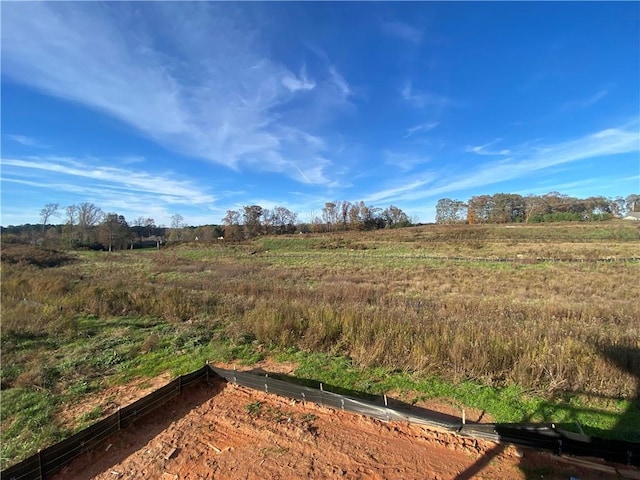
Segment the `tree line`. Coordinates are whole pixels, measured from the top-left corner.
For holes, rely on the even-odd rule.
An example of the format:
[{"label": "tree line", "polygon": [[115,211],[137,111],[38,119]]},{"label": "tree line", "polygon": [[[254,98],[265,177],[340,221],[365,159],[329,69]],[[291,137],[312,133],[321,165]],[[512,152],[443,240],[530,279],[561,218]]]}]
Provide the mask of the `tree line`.
[{"label": "tree line", "polygon": [[[159,246],[165,243],[195,241],[207,242],[219,240],[243,241],[261,235],[329,232],[407,227],[415,224],[402,209],[392,205],[384,209],[368,205],[364,202],[333,201],[326,202],[320,212],[310,212],[309,222],[300,222],[298,214],[284,207],[265,208],[259,205],[246,205],[240,210],[228,210],[219,224],[188,226],[180,214],[172,214],[170,227],[158,226],[153,218],[141,216],[129,222],[124,216],[114,212],[105,212],[95,204],[87,202],[62,207],[57,203],[48,203],[40,211],[40,224],[2,227],[2,242],[41,244],[74,249],[85,248],[113,251],[127,248]],[[600,196],[578,198],[554,192],[543,195],[523,195],[506,193],[473,196],[468,201],[446,198],[437,201],[435,221],[440,224],[527,223],[562,221],[596,221],[622,217],[625,213],[640,212],[640,195],[632,194],[625,197],[608,198]],[[63,223],[51,225],[51,219],[61,217]]]},{"label": "tree line", "polygon": [[[113,212],[105,212],[95,204],[87,202],[61,207],[59,203],[48,203],[40,211],[40,224],[2,227],[2,241],[8,243],[27,243],[75,249],[118,250],[137,247],[159,247],[164,243],[195,241],[209,242],[222,239],[236,241],[251,239],[259,235],[266,235],[372,229],[405,227],[413,224],[408,216],[399,208],[392,205],[385,209],[369,206],[362,202],[335,201],[326,203],[318,216],[312,211],[310,223],[300,223],[296,212],[280,206],[270,209],[257,205],[244,206],[242,210],[229,210],[219,224],[188,226],[180,214],[172,214],[170,227],[158,226],[153,218],[140,216],[129,223],[123,215]],[[62,217],[63,223],[51,225],[52,219]]]},{"label": "tree line", "polygon": [[454,224],[465,223],[471,224],[494,223],[533,223],[563,221],[599,221],[622,217],[627,213],[640,211],[640,195],[632,194],[625,197],[608,198],[601,196],[595,196],[584,198],[573,197],[556,192],[551,192],[544,195],[531,195],[523,196],[518,194],[504,193],[497,193],[493,195],[481,195],[473,196],[467,202],[456,199],[444,198],[437,201],[436,208],[436,223],[447,224]]},{"label": "tree line", "polygon": [[408,215],[399,208],[392,205],[384,209],[367,205],[363,202],[336,201],[326,202],[320,213],[311,212],[309,223],[298,223],[298,214],[284,207],[276,207],[272,209],[267,209],[257,205],[244,206],[242,210],[228,210],[226,216],[222,219],[225,239],[234,240],[248,239],[263,234],[289,234],[297,232],[306,233],[331,232],[353,230],[369,230],[385,228],[396,228],[407,227],[413,224]]}]

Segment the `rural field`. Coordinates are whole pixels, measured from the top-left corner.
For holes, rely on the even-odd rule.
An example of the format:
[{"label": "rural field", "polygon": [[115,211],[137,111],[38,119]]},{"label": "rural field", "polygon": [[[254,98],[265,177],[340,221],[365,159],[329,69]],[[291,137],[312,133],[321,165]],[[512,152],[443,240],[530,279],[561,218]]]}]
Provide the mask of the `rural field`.
[{"label": "rural field", "polygon": [[295,376],[362,393],[383,393],[415,403],[436,399],[443,404],[482,410],[496,421],[552,421],[586,434],[640,441],[640,304],[638,300],[640,271],[640,225],[619,221],[525,225],[437,225],[363,232],[262,236],[246,242],[180,243],[157,249],[111,252],[65,252],[8,243],[2,247],[1,338],[2,469],[110,413],[117,397],[88,402],[114,386],[178,375],[198,368],[208,361],[248,365],[265,360],[292,365]]}]

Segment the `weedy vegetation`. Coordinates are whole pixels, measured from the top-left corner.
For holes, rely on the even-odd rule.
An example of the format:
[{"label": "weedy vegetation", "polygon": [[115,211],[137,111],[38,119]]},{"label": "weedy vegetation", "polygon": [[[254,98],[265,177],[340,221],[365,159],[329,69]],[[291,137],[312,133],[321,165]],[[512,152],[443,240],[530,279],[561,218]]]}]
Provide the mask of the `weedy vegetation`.
[{"label": "weedy vegetation", "polygon": [[615,221],[592,224],[429,226],[367,232],[259,237],[245,243],[179,244],[160,250],[132,250],[117,252],[61,252],[17,245],[2,246],[1,336],[2,469],[101,416],[99,408],[85,414],[72,426],[63,423],[59,412],[110,385],[169,372],[178,376],[211,361],[256,363],[266,356],[298,364],[297,376],[364,393],[404,392],[416,401],[436,397],[487,410],[499,421],[551,421],[580,426],[588,433],[640,441],[640,307],[638,285],[640,273],[640,225]]}]

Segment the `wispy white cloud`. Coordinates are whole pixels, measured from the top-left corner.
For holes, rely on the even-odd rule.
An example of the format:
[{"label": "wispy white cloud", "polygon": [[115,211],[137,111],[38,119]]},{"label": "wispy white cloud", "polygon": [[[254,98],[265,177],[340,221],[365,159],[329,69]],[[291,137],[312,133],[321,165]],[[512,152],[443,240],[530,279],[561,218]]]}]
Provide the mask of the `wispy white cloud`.
[{"label": "wispy white cloud", "polygon": [[439,125],[439,122],[432,122],[416,125],[407,129],[407,134],[402,139],[406,139],[412,136],[428,132],[435,128]]},{"label": "wispy white cloud", "polygon": [[[163,175],[149,173],[139,169],[133,170],[120,167],[97,165],[94,160],[88,161],[80,159],[52,156],[48,157],[16,158],[2,158],[3,181],[41,187],[52,191],[82,193],[103,197],[110,194],[119,195],[125,194],[151,196],[167,204],[186,205],[210,205],[215,203],[216,197],[189,180],[176,180],[173,173],[169,172]],[[26,176],[29,180],[21,179]]]},{"label": "wispy white cloud", "polygon": [[32,137],[23,135],[11,134],[5,134],[6,137],[15,142],[24,146],[36,148],[48,148],[48,146],[42,143],[38,140]]},{"label": "wispy white cloud", "polygon": [[306,91],[311,90],[317,86],[315,82],[308,80],[305,67],[303,67],[299,77],[291,76],[285,76],[282,80],[283,85],[287,88],[294,93],[298,91]]},{"label": "wispy white cloud", "polygon": [[388,150],[384,152],[384,160],[386,164],[398,169],[403,172],[407,172],[412,170],[418,166],[426,163],[431,160],[430,156],[411,153],[401,152],[396,152]]},{"label": "wispy white cloud", "polygon": [[366,202],[375,202],[388,201],[393,202],[400,198],[410,197],[416,194],[420,188],[430,184],[434,180],[435,176],[434,174],[424,174],[419,178],[407,183],[402,183],[396,186],[370,194],[363,200]]},{"label": "wispy white cloud", "polygon": [[579,100],[571,101],[567,102],[562,106],[562,110],[568,110],[576,108],[586,108],[598,102],[606,97],[609,93],[607,89],[604,89],[597,92],[589,97]]},{"label": "wispy white cloud", "polygon": [[444,176],[441,172],[429,172],[434,181],[418,185],[410,184],[406,189],[388,190],[372,194],[370,198],[389,198],[393,201],[413,201],[436,197],[443,194],[479,188],[520,178],[526,178],[549,169],[586,160],[624,154],[640,152],[640,118],[632,121],[619,127],[604,129],[573,140],[551,144],[543,144],[533,145],[529,142],[509,149],[512,153],[511,158],[486,162],[458,174]]},{"label": "wispy white cloud", "polygon": [[417,44],[421,42],[423,34],[422,30],[400,21],[384,21],[381,26],[383,32],[384,34]]},{"label": "wispy white cloud", "polygon": [[407,82],[400,92],[404,100],[414,107],[421,109],[430,106],[442,107],[447,106],[453,106],[456,104],[453,100],[446,96],[428,92],[423,92],[413,89],[411,82]]},{"label": "wispy white cloud", "polygon": [[352,90],[348,83],[345,79],[337,70],[333,65],[329,69],[330,77],[333,84],[338,90],[342,95],[346,97],[352,94]]},{"label": "wispy white cloud", "polygon": [[480,155],[487,155],[489,156],[502,155],[502,156],[511,154],[511,150],[508,149],[490,150],[487,148],[498,143],[503,140],[500,137],[486,144],[478,146],[466,146],[466,152],[470,153],[474,153]]},{"label": "wispy white cloud", "polygon": [[[288,174],[295,171],[293,178],[330,183],[331,161],[324,152],[323,174],[318,174],[318,144],[304,140],[305,135],[319,136],[298,118],[290,117],[285,107],[299,95],[318,96],[314,108],[329,118],[341,110],[351,92],[348,81],[333,68],[324,80],[309,80],[304,66],[298,75],[268,56],[269,47],[253,25],[229,5],[199,2],[184,4],[159,3],[119,5],[73,2],[29,2],[3,5],[2,41],[3,74],[55,96],[74,101],[118,118],[169,149],[237,169],[249,168]],[[292,127],[305,133],[292,139],[286,136]],[[135,9],[144,9],[147,15],[137,15]],[[162,54],[155,46],[162,42]]]}]

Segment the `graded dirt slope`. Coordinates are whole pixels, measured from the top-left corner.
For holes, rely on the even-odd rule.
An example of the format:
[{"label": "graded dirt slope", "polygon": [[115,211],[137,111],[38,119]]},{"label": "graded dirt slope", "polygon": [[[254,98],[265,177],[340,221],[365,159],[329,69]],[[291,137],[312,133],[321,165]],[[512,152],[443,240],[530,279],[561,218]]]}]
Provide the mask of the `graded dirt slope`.
[{"label": "graded dirt slope", "polygon": [[420,426],[397,423],[385,423],[357,415],[298,402],[220,382],[193,386],[134,425],[115,434],[59,472],[55,479],[229,479],[343,478],[348,479],[519,479],[620,478],[614,475],[577,467],[549,454],[506,447],[494,443],[460,438],[447,433],[432,431]]}]

